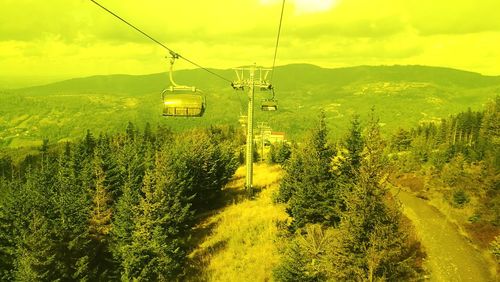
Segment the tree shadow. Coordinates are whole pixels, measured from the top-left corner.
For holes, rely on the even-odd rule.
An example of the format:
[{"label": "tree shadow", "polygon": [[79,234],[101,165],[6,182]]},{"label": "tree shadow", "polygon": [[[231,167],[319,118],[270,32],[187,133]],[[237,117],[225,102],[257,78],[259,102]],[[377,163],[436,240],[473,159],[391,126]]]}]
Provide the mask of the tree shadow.
[{"label": "tree shadow", "polygon": [[[220,213],[227,207],[252,198],[244,187],[245,176],[239,175],[235,175],[228,184],[224,187],[220,193],[220,197],[216,199],[210,209],[205,210],[197,214],[195,218],[196,225],[192,229],[189,237],[187,241],[189,255],[187,261],[183,281],[209,281],[208,274],[203,271],[209,264],[213,256],[223,249],[227,245],[227,240],[215,242],[211,245],[200,248],[200,245],[206,242],[207,238],[212,235],[215,229],[220,224],[220,219],[216,215]],[[260,192],[261,189],[254,189]]]},{"label": "tree shadow", "polygon": [[250,194],[245,188],[245,176],[237,172],[226,186],[221,190],[220,195],[213,203],[210,208],[197,214],[195,220],[196,224],[190,232],[191,236],[188,240],[188,258],[185,271],[185,276],[181,279],[184,281],[206,281],[210,280],[209,274],[205,271],[210,263],[211,259],[219,252],[224,249],[227,244],[227,240],[212,242],[207,242],[212,245],[203,246],[214,232],[221,220],[217,215],[223,212],[226,208],[240,203],[246,200],[252,200],[258,198],[261,192],[272,185],[276,185],[279,179],[274,180],[269,182],[265,181],[260,185],[255,185]]},{"label": "tree shadow", "polygon": [[[217,254],[220,251],[224,249],[227,244],[227,239],[222,241],[217,241],[211,245],[203,248],[194,248],[187,258],[187,263],[185,269],[185,274],[182,281],[208,281],[210,277],[209,278],[209,273],[204,272],[203,270],[207,269],[213,256]],[[194,230],[194,234],[191,239],[194,241],[192,246],[197,246],[197,242],[198,243],[204,242],[205,238],[211,234],[213,230],[218,224],[219,220],[209,223]]]}]

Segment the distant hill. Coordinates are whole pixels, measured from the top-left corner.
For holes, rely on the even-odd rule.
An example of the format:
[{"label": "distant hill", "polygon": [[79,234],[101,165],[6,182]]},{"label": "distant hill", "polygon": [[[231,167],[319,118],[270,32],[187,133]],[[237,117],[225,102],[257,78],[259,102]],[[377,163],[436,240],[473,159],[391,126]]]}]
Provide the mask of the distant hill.
[{"label": "distant hill", "polygon": [[[306,85],[330,85],[334,87],[341,87],[347,85],[380,82],[419,82],[430,83],[441,86],[453,86],[467,88],[476,88],[500,85],[500,76],[484,76],[478,73],[439,67],[417,66],[361,66],[330,69],[308,64],[293,64],[289,65],[276,67],[274,79],[276,87],[286,91]],[[83,92],[109,92],[129,94],[140,94],[161,89],[169,84],[167,72],[147,75],[125,75],[121,74],[111,75],[102,75],[80,78],[76,78],[50,84],[20,89],[23,92],[46,94],[58,91]],[[196,84],[202,88],[212,88],[228,86],[225,82],[205,71],[200,69],[184,70],[175,72],[175,79],[191,85]],[[229,79],[234,78],[234,72],[230,70],[211,70]]]},{"label": "distant hill", "polygon": [[[312,123],[321,109],[326,111],[333,136],[343,134],[352,115],[357,113],[365,117],[373,105],[376,109],[385,132],[427,121],[434,121],[470,107],[477,110],[489,99],[500,94],[500,76],[486,76],[476,73],[446,68],[422,66],[363,66],[331,69],[305,64],[295,64],[277,67],[274,76],[274,83],[280,110],[276,113],[260,112],[256,106],[256,122],[267,122],[275,131],[285,131],[291,139],[300,136]],[[147,122],[154,124],[164,124],[177,130],[213,124],[237,124],[240,113],[246,112],[246,92],[235,92],[228,83],[200,69],[178,71],[174,74],[177,82],[188,85],[195,85],[206,93],[208,107],[204,117],[195,119],[161,117],[160,91],[169,84],[167,74],[96,76],[72,79],[45,85],[0,92],[0,145],[14,147],[38,144],[43,137],[54,142],[82,136],[87,129],[97,132],[122,130],[130,120],[141,127]],[[212,70],[229,79],[234,79],[233,70]],[[257,91],[257,100],[271,97],[270,93]]]}]

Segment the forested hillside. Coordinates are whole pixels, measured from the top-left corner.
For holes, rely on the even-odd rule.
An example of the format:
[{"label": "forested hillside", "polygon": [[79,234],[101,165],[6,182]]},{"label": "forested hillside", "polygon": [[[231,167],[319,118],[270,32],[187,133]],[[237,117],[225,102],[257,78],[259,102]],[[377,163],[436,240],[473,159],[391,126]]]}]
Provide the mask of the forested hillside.
[{"label": "forested hillside", "polygon": [[[248,272],[237,270],[243,264],[234,262],[234,255],[251,264],[251,269],[260,269],[258,277],[280,281],[368,280],[411,281],[434,276],[427,260],[436,264],[435,257],[428,257],[419,232],[410,219],[402,213],[402,206],[394,189],[405,189],[433,205],[446,217],[445,222],[455,222],[484,254],[473,257],[479,264],[494,267],[499,259],[499,172],[500,98],[495,98],[481,111],[469,110],[435,122],[424,123],[414,128],[402,128],[387,136],[382,133],[377,111],[372,110],[368,118],[352,117],[347,133],[336,139],[332,138],[326,112],[322,112],[307,134],[298,143],[273,145],[267,161],[281,164],[283,171],[275,167],[268,172],[261,168],[255,184],[258,194],[242,201],[230,196],[244,187],[222,188],[230,181],[238,165],[238,154],[243,139],[240,131],[229,127],[213,127],[176,133],[162,126],[153,128],[148,124],[141,131],[130,122],[123,133],[94,135],[90,130],[80,141],[50,145],[46,143],[22,157],[18,150],[8,150],[0,156],[0,268],[3,281],[67,280],[158,280],[195,279],[199,273],[207,281],[222,277],[248,281]],[[267,257],[273,262],[262,268],[258,266]],[[241,173],[233,178],[233,183],[242,183]],[[491,275],[479,269],[484,278]],[[263,254],[261,248],[266,248],[271,253]],[[260,257],[262,261],[253,261],[251,257]]]},{"label": "forested hillside", "polygon": [[201,281],[253,282],[257,281],[298,282],[348,281],[371,282],[449,281],[500,282],[500,47],[500,0],[456,1],[289,0],[133,1],[108,0],[72,1],[2,0],[0,19],[0,282]]},{"label": "forested hillside", "polygon": [[0,165],[0,281],[104,281],[117,280],[132,281],[164,281],[183,276],[191,227],[200,213],[217,206],[222,187],[229,181],[237,167],[235,132],[229,128],[214,127],[204,130],[193,130],[180,135],[160,127],[154,130],[148,125],[140,133],[130,122],[125,133],[94,136],[89,130],[82,141],[51,146],[42,146],[36,155],[27,155],[21,163],[12,162],[9,155],[2,155]]},{"label": "forested hillside", "polygon": [[[364,66],[334,69],[321,68],[313,65],[296,64],[277,67],[273,79],[279,110],[273,113],[256,111],[256,121],[266,121],[273,129],[285,132],[292,139],[297,139],[308,130],[307,125],[312,123],[321,108],[327,113],[326,117],[332,128],[331,134],[337,139],[348,129],[350,117],[356,113],[366,113],[374,105],[383,123],[381,129],[386,134],[400,127],[412,127],[421,122],[438,121],[443,117],[465,110],[469,107],[478,111],[487,100],[500,93],[500,78],[495,76],[485,76],[475,73],[451,69],[419,66]],[[125,126],[127,121],[142,125],[147,123],[167,126],[176,131],[222,124],[237,125],[239,115],[246,112],[246,92],[234,91],[229,84],[199,69],[175,71],[175,78],[179,83],[196,86],[204,91],[207,101],[207,111],[202,119],[166,119],[161,116],[161,92],[168,84],[168,77],[166,73],[139,76],[125,75],[96,76],[84,78],[77,78],[47,85],[14,90],[0,91],[0,146],[15,148],[41,145],[44,139],[48,139],[50,144],[84,137],[87,128],[99,133],[117,133]],[[233,70],[212,70],[228,78],[234,77]],[[256,101],[271,97],[271,93],[256,91]]]}]

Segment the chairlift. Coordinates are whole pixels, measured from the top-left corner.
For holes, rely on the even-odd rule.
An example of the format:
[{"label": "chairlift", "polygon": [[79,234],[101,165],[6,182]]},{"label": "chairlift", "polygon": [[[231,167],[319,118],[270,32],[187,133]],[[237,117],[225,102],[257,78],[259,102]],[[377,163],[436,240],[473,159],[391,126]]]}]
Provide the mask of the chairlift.
[{"label": "chairlift", "polygon": [[275,98],[274,88],[270,85],[268,89],[270,89],[272,92],[272,98],[270,99],[266,99],[262,100],[261,105],[261,110],[264,111],[277,111],[278,107],[278,102]]},{"label": "chairlift", "polygon": [[174,117],[200,117],[204,114],[206,106],[206,101],[200,90],[193,86],[185,86],[176,84],[173,79],[173,66],[175,59],[179,59],[179,55],[175,53],[171,53],[169,79],[170,77],[171,86],[162,92],[163,109],[163,116]]},{"label": "chairlift", "polygon": [[262,101],[261,106],[261,110],[264,111],[275,111],[278,109],[277,100],[271,99],[266,99]]}]

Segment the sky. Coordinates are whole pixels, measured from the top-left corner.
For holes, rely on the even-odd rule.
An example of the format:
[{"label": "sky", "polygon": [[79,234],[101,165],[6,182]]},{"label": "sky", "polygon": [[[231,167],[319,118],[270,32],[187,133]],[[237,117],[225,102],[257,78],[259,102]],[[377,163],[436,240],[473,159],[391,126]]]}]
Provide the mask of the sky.
[{"label": "sky", "polygon": [[[308,63],[326,67],[343,67],[361,65],[424,65],[448,67],[477,72],[487,75],[500,75],[500,0],[286,0],[281,36],[276,65],[296,63]],[[104,74],[144,74],[162,72],[168,70],[167,51],[110,15],[88,0],[0,0],[0,78],[65,78]],[[120,0],[100,0],[100,3],[142,29],[173,50],[203,66],[223,69],[252,64],[271,66],[273,57],[282,0],[144,0],[140,1]],[[195,68],[186,62],[178,62],[177,68]]]}]

